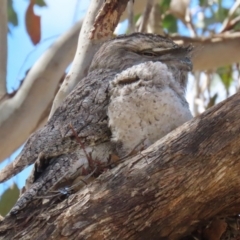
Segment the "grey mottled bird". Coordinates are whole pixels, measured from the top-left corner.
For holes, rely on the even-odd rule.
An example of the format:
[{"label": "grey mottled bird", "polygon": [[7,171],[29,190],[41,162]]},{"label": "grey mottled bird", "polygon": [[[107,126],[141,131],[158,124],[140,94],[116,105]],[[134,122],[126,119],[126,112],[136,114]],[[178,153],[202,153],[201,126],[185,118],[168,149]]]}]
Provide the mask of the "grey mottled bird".
[{"label": "grey mottled bird", "polygon": [[35,162],[33,171],[26,184],[26,190],[21,196],[15,206],[10,213],[15,214],[36,197],[44,195],[63,179],[72,176],[77,172],[78,175],[85,175],[90,173],[90,167],[89,158],[107,164],[111,161],[113,155],[120,157],[126,156],[134,150],[139,150],[148,146],[188,120],[192,117],[188,104],[184,96],[187,83],[187,72],[191,70],[192,65],[189,57],[190,47],[181,47],[169,39],[158,35],[138,33],[120,36],[104,43],[94,57],[88,74],[67,97],[45,126],[30,136],[18,158],[0,172],[0,182],[5,181],[29,165]]}]

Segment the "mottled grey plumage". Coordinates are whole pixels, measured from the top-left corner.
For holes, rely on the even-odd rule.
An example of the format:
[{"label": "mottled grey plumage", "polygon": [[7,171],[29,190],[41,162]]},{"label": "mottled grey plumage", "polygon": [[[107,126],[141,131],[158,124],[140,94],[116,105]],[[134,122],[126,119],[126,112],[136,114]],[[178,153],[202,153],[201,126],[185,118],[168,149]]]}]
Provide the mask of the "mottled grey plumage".
[{"label": "mottled grey plumage", "polygon": [[[78,168],[83,175],[90,164],[81,146],[82,143],[86,151],[91,154],[92,160],[96,159],[103,163],[108,163],[111,155],[115,154],[120,157],[130,153],[139,143],[145,148],[192,117],[184,95],[187,82],[187,71],[191,70],[191,63],[188,56],[190,47],[181,47],[175,44],[169,39],[157,35],[137,33],[126,36],[120,36],[103,44],[94,57],[87,77],[80,81],[75,90],[72,91],[45,126],[30,137],[20,155],[13,164],[0,172],[0,182],[4,181],[19,172],[26,166],[35,162],[35,166],[26,186],[27,190],[20,198],[10,213],[15,213],[22,208],[36,196],[42,195],[50,189],[65,176],[73,174]],[[81,145],[77,140],[72,129],[77,132]]]}]

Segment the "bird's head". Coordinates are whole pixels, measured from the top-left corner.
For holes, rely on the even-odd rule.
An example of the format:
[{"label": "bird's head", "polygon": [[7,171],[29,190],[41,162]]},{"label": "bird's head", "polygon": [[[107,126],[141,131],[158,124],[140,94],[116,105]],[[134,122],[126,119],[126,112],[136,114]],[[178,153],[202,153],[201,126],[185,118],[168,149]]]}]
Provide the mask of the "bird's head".
[{"label": "bird's head", "polygon": [[185,89],[187,72],[192,70],[192,64],[189,55],[191,51],[192,47],[183,47],[178,45],[168,38],[158,35],[142,33],[134,33],[129,35],[121,35],[115,38],[105,42],[100,48],[94,57],[91,65],[89,71],[92,71],[98,69],[109,69],[114,71],[117,73],[123,70],[138,64],[150,61],[157,62],[161,62],[166,64],[171,72],[180,80]]}]

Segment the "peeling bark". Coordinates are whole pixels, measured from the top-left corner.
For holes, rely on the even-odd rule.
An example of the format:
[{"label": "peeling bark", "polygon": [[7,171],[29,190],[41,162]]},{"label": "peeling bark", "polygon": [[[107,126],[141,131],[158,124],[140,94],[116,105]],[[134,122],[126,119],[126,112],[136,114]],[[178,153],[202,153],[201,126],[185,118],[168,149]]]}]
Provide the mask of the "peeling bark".
[{"label": "peeling bark", "polygon": [[120,0],[122,1],[117,0],[114,0],[110,1],[106,1],[100,10],[97,16],[96,17],[93,27],[90,34],[90,39],[98,39],[106,40],[113,36],[112,35],[119,21],[122,14],[126,8],[128,1],[129,0]]},{"label": "peeling bark", "polygon": [[200,224],[217,216],[233,215],[240,212],[239,174],[240,168],[240,151],[239,147],[240,141],[240,92],[208,110],[198,117],[186,123],[157,142],[139,154],[123,162],[113,169],[105,172],[97,179],[75,194],[71,195],[65,200],[57,204],[50,204],[29,206],[26,211],[14,217],[7,218],[0,223],[0,239],[132,239],[167,239],[177,239],[188,234]]}]

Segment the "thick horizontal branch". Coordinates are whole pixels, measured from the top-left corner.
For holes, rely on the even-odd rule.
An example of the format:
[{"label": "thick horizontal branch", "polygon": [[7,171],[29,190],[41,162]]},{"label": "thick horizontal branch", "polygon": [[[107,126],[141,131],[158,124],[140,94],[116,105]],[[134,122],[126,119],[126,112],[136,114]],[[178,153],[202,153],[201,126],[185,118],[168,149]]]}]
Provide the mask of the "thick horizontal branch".
[{"label": "thick horizontal branch", "polygon": [[[180,40],[181,43],[187,44],[192,43],[195,48],[193,59],[193,71],[203,71],[211,69],[214,69],[234,63],[240,62],[240,35],[239,31],[234,33],[224,33],[215,35],[208,38],[187,38],[179,36],[180,37],[173,37],[173,39]],[[146,5],[148,0],[144,0],[140,1],[135,1],[133,8],[134,14],[138,14],[142,13]],[[180,11],[180,9],[183,10],[186,6],[184,7],[185,2],[179,1],[174,1],[174,7]],[[125,11],[122,16],[122,20],[127,18],[127,12]]]},{"label": "thick horizontal branch", "polygon": [[225,101],[215,106],[169,134],[141,153],[119,165],[115,168],[104,173],[95,181],[57,205],[52,204],[39,207],[30,207],[24,212],[14,217],[7,218],[0,223],[0,239],[132,239],[158,239],[162,238],[177,239],[191,232],[197,225],[218,215],[228,214],[233,215],[240,212],[239,174],[240,170],[240,92]]},{"label": "thick horizontal branch", "polygon": [[194,47],[193,60],[192,58],[193,64],[193,71],[202,71],[211,69],[215,69],[219,67],[229,65],[240,62],[240,32],[234,33],[227,33],[221,34],[208,38],[190,38],[184,37],[178,36],[180,37],[174,37],[173,40],[176,40],[178,43],[187,44],[191,43]]},{"label": "thick horizontal branch", "polygon": [[71,29],[57,40],[41,57],[33,66],[29,72],[20,88],[13,97],[2,99],[0,102],[0,144],[1,148],[0,155],[0,161],[2,161],[10,155],[15,150],[23,144],[32,132],[33,132],[41,125],[46,122],[54,96],[59,87],[61,78],[63,77],[65,70],[72,60],[76,49],[77,39],[78,33],[81,26],[81,22],[79,22]]}]

